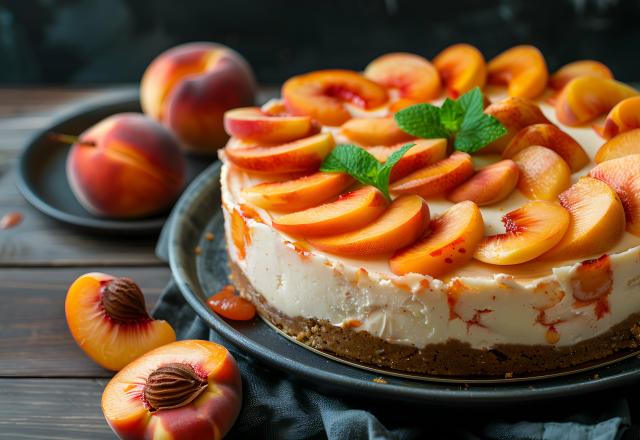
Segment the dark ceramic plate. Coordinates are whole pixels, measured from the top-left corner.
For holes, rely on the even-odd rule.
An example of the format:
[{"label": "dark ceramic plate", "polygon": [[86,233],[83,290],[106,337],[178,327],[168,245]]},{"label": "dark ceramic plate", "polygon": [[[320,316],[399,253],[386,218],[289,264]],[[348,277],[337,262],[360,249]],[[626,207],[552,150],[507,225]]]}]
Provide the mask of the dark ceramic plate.
[{"label": "dark ceramic plate", "polygon": [[[206,323],[243,352],[279,370],[313,384],[320,389],[354,396],[441,405],[464,406],[529,402],[543,399],[564,397],[593,392],[627,384],[640,379],[640,358],[627,352],[627,357],[607,360],[610,364],[597,366],[591,365],[577,370],[559,372],[543,377],[522,378],[475,382],[462,378],[448,379],[443,382],[443,378],[423,377],[418,380],[363,369],[362,365],[349,365],[308,349],[283,336],[259,318],[250,322],[226,321],[210,311],[205,302],[206,297],[217,291],[228,282],[228,275],[222,213],[220,207],[220,189],[219,182],[220,164],[216,163],[200,175],[183,194],[173,213],[168,234],[170,264],[174,277],[186,300]],[[213,241],[206,238],[208,232],[215,234]],[[380,376],[386,383],[373,382]],[[197,255],[194,250],[198,245],[202,251]]]},{"label": "dark ceramic plate", "polygon": [[[139,100],[137,91],[124,91],[115,94],[107,100],[103,99],[85,102],[62,115],[55,123],[36,134],[26,145],[19,160],[18,167],[18,188],[29,203],[45,214],[58,220],[79,227],[114,234],[145,234],[158,232],[166,221],[169,211],[153,217],[131,220],[121,220],[101,218],[92,215],[81,206],[72,193],[66,177],[65,165],[69,146],[50,139],[50,132],[77,135],[104,118],[116,113],[125,112],[140,112]],[[207,160],[187,158],[187,181],[190,181],[210,163],[211,159]]]}]

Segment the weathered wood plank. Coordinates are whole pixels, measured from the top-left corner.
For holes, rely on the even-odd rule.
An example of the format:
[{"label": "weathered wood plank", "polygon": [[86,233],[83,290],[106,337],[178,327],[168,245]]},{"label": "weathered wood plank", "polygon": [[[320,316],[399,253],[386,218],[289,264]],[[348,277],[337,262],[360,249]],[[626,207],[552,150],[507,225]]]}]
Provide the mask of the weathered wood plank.
[{"label": "weathered wood plank", "polygon": [[110,377],[111,373],[98,366],[86,356],[76,345],[67,327],[64,308],[64,304],[67,288],[81,274],[93,271],[100,271],[119,276],[128,276],[135,280],[143,289],[149,310],[155,303],[159,295],[170,279],[170,271],[168,267],[148,268],[134,268],[113,267],[109,268],[88,268],[0,269],[0,377],[16,376],[27,377]]}]

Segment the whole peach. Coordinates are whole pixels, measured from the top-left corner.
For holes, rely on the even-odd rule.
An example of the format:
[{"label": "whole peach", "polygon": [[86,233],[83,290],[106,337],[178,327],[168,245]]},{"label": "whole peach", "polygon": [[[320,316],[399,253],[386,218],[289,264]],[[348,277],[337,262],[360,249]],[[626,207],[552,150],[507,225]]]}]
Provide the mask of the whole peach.
[{"label": "whole peach", "polygon": [[185,149],[189,152],[203,154],[214,154],[218,148],[222,148],[228,138],[223,125],[223,114],[233,108],[250,106],[254,104],[256,87],[253,73],[249,65],[241,55],[229,48],[220,44],[200,42],[181,45],[166,51],[153,60],[143,75],[140,94],[143,111],[175,132],[182,142]]},{"label": "whole peach", "polygon": [[91,213],[98,216],[117,218],[132,218],[152,215],[167,209],[175,200],[183,188],[185,176],[185,161],[182,155],[177,138],[163,126],[144,115],[132,113],[122,113],[107,118],[82,133],[72,146],[67,158],[67,176],[72,190],[79,202]]}]

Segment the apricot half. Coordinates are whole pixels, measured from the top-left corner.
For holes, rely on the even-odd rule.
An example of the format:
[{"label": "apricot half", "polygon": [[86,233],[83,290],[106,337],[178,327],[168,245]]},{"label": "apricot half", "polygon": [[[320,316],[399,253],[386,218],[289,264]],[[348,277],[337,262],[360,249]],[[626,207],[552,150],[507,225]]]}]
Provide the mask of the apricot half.
[{"label": "apricot half", "polygon": [[128,440],[147,439],[180,440],[222,439],[232,427],[240,411],[242,400],[242,380],[235,360],[226,348],[213,342],[194,340],[184,340],[160,347],[135,360],[120,371],[107,385],[102,396],[102,410],[109,425],[120,438]]},{"label": "apricot half", "polygon": [[488,63],[488,77],[487,82],[490,84],[503,85],[507,85],[509,95],[513,97],[534,98],[541,94],[545,90],[548,78],[548,73],[546,63],[542,54],[537,48],[527,45],[522,45],[511,48],[505,51],[494,58]]},{"label": "apricot half", "polygon": [[144,297],[139,287],[129,278],[119,278],[101,273],[88,273],[76,279],[69,289],[65,301],[65,311],[67,323],[73,337],[82,350],[97,363],[107,369],[117,371],[135,359],[153,349],[176,340],[175,332],[166,321],[152,319],[146,309]]},{"label": "apricot half", "polygon": [[478,49],[468,44],[457,44],[449,47],[444,50],[434,58],[433,63],[438,71],[445,86],[448,94],[451,98],[457,98],[473,88],[478,87],[482,88],[485,84],[487,75],[487,69],[484,57]]}]

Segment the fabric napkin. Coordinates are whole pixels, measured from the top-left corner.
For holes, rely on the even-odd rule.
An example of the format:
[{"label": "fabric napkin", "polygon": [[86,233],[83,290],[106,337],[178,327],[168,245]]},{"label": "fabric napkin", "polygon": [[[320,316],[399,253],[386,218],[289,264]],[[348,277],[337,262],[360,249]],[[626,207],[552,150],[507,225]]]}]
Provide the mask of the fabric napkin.
[{"label": "fabric napkin", "polygon": [[[415,405],[387,405],[383,402],[359,401],[322,394],[322,387],[304,386],[245,356],[200,320],[184,299],[174,282],[170,282],[152,312],[153,316],[171,323],[180,339],[208,339],[226,346],[237,360],[243,379],[243,406],[238,419],[227,437],[233,439],[348,439],[352,440],[413,439],[461,439],[470,440],[485,439],[558,440],[562,439],[589,440],[640,439],[640,431],[637,426],[631,426],[630,403],[620,390],[607,394],[590,395],[571,400],[552,401],[531,405],[500,408],[474,409],[420,407]],[[155,250],[159,258],[168,261],[168,234],[166,225]]]}]

